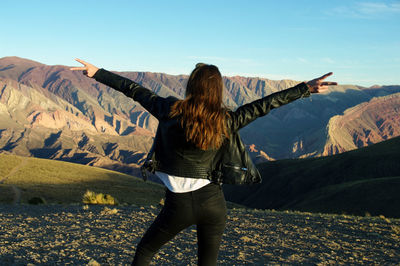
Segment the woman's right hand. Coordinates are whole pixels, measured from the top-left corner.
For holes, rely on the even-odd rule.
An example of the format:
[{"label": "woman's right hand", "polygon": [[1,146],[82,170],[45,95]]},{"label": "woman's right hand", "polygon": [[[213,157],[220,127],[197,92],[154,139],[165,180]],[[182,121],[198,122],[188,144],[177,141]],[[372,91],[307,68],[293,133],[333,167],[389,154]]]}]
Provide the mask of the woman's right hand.
[{"label": "woman's right hand", "polygon": [[323,80],[325,79],[333,74],[334,73],[330,72],[320,77],[307,82],[306,83],[311,93],[319,93],[324,92],[328,90],[328,86],[334,86],[338,85],[337,82],[333,82],[325,81]]},{"label": "woman's right hand", "polygon": [[75,71],[79,70],[83,71],[83,74],[91,78],[93,77],[98,70],[99,68],[91,64],[80,59],[76,58],[75,60],[80,63],[84,65],[84,67],[74,67],[70,68],[70,70]]}]

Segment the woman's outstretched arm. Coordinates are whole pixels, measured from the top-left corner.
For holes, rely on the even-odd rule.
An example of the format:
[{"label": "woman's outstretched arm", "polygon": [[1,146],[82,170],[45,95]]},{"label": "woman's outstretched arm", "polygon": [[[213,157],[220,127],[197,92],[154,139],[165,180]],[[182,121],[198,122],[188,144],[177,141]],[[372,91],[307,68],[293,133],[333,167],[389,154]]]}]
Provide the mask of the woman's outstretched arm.
[{"label": "woman's outstretched arm", "polygon": [[297,99],[310,96],[310,93],[321,93],[327,91],[328,86],[338,85],[336,82],[328,82],[323,80],[334,73],[330,72],[318,78],[305,82],[299,84],[294,87],[274,93],[265,97],[239,107],[236,111],[232,112],[230,115],[232,124],[231,125],[231,130],[238,130],[243,127],[247,125],[259,117],[263,116],[267,114],[273,109],[289,103]]},{"label": "woman's outstretched arm", "polygon": [[83,67],[73,67],[69,70],[76,71],[83,71],[83,74],[88,77],[96,79],[96,81],[100,82],[123,93],[127,96],[138,102],[148,111],[154,116],[158,119],[164,116],[169,114],[169,108],[171,100],[176,100],[176,98],[164,98],[157,95],[152,91],[131,80],[113,73],[109,71],[99,68],[91,64],[80,59],[75,60],[84,65]]},{"label": "woman's outstretched arm", "polygon": [[83,74],[90,78],[93,78],[102,83],[123,93],[127,96],[133,98],[133,92],[135,92],[136,87],[139,87],[140,85],[131,80],[115,74],[111,72],[99,68],[91,64],[80,59],[76,59],[76,61],[84,65],[83,67],[73,67],[69,70],[76,71],[82,71]]}]

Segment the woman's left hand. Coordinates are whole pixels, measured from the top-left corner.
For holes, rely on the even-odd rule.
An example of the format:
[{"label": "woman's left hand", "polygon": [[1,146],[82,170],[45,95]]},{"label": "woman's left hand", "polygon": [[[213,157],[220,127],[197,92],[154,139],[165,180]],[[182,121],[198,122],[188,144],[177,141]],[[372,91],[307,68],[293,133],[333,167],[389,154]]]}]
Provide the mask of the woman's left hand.
[{"label": "woman's left hand", "polygon": [[328,86],[333,86],[338,85],[337,82],[333,82],[323,81],[324,79],[333,74],[333,72],[330,72],[320,77],[307,82],[306,83],[308,86],[311,93],[319,93],[324,92],[328,90]]},{"label": "woman's left hand", "polygon": [[84,65],[84,67],[74,67],[70,68],[70,70],[75,71],[79,70],[83,71],[83,74],[91,78],[93,77],[98,70],[99,68],[89,63],[77,58],[76,61]]}]

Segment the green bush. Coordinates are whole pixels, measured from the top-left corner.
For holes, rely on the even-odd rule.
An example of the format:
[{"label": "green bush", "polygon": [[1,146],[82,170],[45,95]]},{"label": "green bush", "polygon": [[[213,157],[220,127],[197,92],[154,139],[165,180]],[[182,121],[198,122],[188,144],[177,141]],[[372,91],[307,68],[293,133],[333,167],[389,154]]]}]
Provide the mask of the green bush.
[{"label": "green bush", "polygon": [[112,205],[118,205],[118,201],[115,198],[108,194],[98,193],[92,192],[94,191],[87,190],[85,194],[83,196],[83,203],[88,204],[93,204]]}]

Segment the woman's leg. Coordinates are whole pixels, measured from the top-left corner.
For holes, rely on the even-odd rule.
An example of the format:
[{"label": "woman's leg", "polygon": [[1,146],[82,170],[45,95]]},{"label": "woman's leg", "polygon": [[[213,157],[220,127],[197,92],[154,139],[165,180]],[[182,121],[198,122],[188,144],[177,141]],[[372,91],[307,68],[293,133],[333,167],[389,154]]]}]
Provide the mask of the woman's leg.
[{"label": "woman's leg", "polygon": [[149,265],[152,258],[159,249],[181,231],[194,223],[193,213],[191,206],[191,201],[184,195],[175,195],[171,192],[167,192],[166,195],[165,205],[155,220],[143,236],[137,247],[132,265]]},{"label": "woman's leg", "polygon": [[226,202],[221,189],[217,188],[219,191],[213,193],[205,200],[201,204],[198,213],[197,231],[198,245],[198,265],[208,265],[206,266],[216,265],[222,236],[226,225],[227,213]]}]

